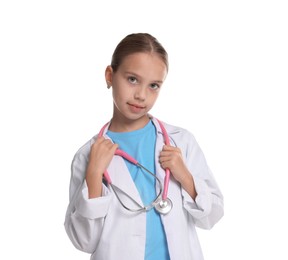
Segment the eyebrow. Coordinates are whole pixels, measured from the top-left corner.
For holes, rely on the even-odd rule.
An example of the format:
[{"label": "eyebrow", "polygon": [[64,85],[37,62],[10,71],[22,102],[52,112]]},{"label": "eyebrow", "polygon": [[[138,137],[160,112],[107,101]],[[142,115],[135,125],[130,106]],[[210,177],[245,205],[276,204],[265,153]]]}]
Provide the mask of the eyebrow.
[{"label": "eyebrow", "polygon": [[[123,73],[128,74],[141,78],[143,78],[141,76],[134,72],[127,71]],[[161,83],[162,85],[163,81],[159,80],[153,80],[150,82]]]}]

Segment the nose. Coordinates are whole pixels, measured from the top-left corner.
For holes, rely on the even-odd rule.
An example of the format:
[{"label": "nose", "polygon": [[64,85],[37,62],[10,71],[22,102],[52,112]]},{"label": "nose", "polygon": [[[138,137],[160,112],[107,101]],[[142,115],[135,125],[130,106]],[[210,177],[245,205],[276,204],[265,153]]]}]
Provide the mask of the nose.
[{"label": "nose", "polygon": [[138,86],[136,89],[135,93],[134,95],[135,99],[142,101],[144,101],[146,98],[146,88],[143,86]]}]

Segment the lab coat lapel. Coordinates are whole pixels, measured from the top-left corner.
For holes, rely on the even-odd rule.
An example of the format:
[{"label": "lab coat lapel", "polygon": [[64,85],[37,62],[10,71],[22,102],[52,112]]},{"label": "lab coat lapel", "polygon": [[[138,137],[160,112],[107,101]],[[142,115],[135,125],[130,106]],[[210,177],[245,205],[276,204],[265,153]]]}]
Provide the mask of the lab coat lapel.
[{"label": "lab coat lapel", "polygon": [[130,200],[133,200],[142,207],[143,207],[143,203],[136,187],[124,160],[121,156],[114,156],[107,170],[110,176],[113,185],[130,197]]},{"label": "lab coat lapel", "polygon": [[[121,156],[114,156],[107,169],[108,173],[110,176],[113,185],[120,190],[126,194],[132,200],[142,207],[143,207],[143,203],[136,187],[124,160]],[[110,139],[112,141],[106,134],[107,131],[110,125],[109,121],[100,131],[101,135],[105,136],[106,139]]]},{"label": "lab coat lapel", "polygon": [[153,119],[152,119],[154,124],[156,128],[156,137],[155,154],[155,164],[156,174],[157,176],[160,180],[162,184],[164,183],[165,173],[165,172],[159,163],[159,156],[164,144],[164,139],[161,129],[157,120]]},{"label": "lab coat lapel", "polygon": [[[157,119],[150,116],[152,119],[152,121],[156,128],[157,138],[156,137],[155,160],[155,167],[157,176],[160,180],[162,184],[163,188],[164,187],[165,171],[161,166],[159,163],[159,155],[163,148],[163,147],[165,144],[164,136],[162,132],[161,128]],[[171,145],[175,147],[176,146],[174,142],[171,138],[169,134],[170,134],[167,130],[167,128],[165,128],[168,133],[170,144]],[[163,125],[163,122],[162,123]]]}]

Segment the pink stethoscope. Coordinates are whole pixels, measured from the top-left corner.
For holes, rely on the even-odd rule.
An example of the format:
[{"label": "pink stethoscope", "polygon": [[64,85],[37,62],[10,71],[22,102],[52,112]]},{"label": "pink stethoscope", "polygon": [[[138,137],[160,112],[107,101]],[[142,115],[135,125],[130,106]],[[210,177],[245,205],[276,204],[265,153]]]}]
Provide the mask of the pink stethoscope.
[{"label": "pink stethoscope", "polygon": [[[107,170],[106,169],[103,175],[106,181],[110,186],[115,194],[117,198],[120,203],[126,210],[134,212],[148,211],[154,208],[161,214],[166,214],[170,212],[173,206],[172,201],[167,197],[168,189],[170,178],[170,171],[167,167],[165,170],[164,189],[162,188],[162,184],[158,177],[142,165],[135,159],[131,156],[122,150],[118,149],[115,151],[115,155],[121,156],[128,161],[139,167],[140,167],[155,178],[159,185],[159,191],[156,197],[149,205],[141,206],[136,209],[132,209],[128,207],[123,203],[118,194],[112,182]],[[161,122],[157,119],[164,137],[164,142],[166,145],[170,145],[169,137],[166,130]],[[105,129],[109,124],[111,122],[107,122],[101,129],[97,137],[102,137]],[[162,193],[162,198],[161,196]],[[163,194],[162,191],[163,190]]]}]

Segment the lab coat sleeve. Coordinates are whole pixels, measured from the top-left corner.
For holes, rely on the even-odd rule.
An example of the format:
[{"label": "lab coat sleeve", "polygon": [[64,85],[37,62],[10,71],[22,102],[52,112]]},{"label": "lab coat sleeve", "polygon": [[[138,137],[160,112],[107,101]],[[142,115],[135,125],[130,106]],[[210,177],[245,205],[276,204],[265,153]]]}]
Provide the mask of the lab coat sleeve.
[{"label": "lab coat sleeve", "polygon": [[88,190],[85,178],[86,169],[88,161],[88,156],[82,153],[77,152],[72,162],[69,198],[69,203],[66,214],[65,223],[65,228],[68,236],[75,247],[80,250],[89,253],[93,253],[98,243],[102,230],[105,217],[108,211],[111,199],[111,194],[105,185],[103,185],[103,192],[102,197],[93,199],[88,199]]},{"label": "lab coat sleeve", "polygon": [[206,162],[206,160],[202,151],[192,134],[188,134],[191,135],[185,138],[188,142],[188,146],[183,150],[186,151],[185,155],[186,159],[186,164],[193,177],[196,191],[197,195],[194,201],[184,189],[182,189],[182,192],[184,208],[190,213],[194,220],[196,226],[205,229],[210,229],[221,219],[224,214],[223,196],[213,176],[213,175]]}]

